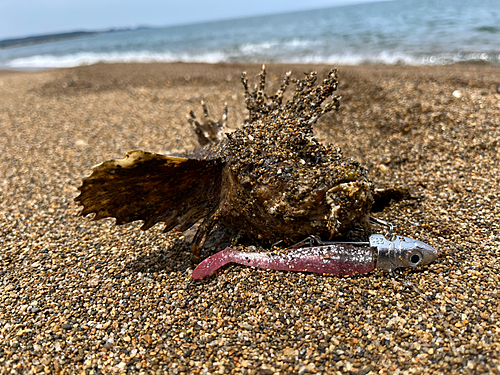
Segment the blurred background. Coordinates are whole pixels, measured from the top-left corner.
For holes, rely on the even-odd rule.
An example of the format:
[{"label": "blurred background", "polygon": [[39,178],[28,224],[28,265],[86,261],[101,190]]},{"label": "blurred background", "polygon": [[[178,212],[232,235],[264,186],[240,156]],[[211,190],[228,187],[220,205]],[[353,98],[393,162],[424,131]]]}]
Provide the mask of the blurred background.
[{"label": "blurred background", "polygon": [[258,0],[246,3],[246,8],[229,0],[203,1],[164,2],[157,0],[135,1],[97,0],[70,2],[59,0],[1,0],[0,5],[0,68],[17,69],[35,69],[86,65],[101,62],[260,62],[317,63],[354,65],[361,64],[381,64],[433,65],[469,62],[498,65],[500,61],[500,1],[490,0],[475,2],[464,0],[398,0],[390,1],[318,0],[305,2],[297,0]]}]

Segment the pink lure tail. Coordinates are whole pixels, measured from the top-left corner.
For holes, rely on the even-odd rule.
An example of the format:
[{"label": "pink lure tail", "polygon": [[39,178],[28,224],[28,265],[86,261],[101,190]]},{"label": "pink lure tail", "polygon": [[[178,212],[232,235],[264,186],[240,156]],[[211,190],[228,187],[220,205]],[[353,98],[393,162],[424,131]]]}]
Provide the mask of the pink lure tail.
[{"label": "pink lure tail", "polygon": [[233,263],[265,269],[288,271],[309,272],[337,275],[351,275],[356,273],[363,274],[370,272],[375,268],[375,257],[373,249],[343,244],[333,244],[320,246],[295,249],[288,249],[279,254],[260,252],[243,252],[228,248],[220,252],[215,254],[201,262],[194,270],[192,275],[193,279],[201,279],[211,274],[228,263]]}]

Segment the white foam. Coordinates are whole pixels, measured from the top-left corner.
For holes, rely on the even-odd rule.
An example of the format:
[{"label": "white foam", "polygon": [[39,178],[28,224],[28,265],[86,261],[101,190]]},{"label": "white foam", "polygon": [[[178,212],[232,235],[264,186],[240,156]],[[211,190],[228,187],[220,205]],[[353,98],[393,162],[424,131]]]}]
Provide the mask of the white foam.
[{"label": "white foam", "polygon": [[491,61],[495,59],[495,56],[492,58],[483,54],[477,59],[475,55],[469,54],[462,56],[446,53],[431,55],[415,55],[402,52],[395,52],[384,51],[374,54],[361,54],[357,53],[335,54],[327,56],[313,56],[295,57],[287,61],[293,63],[328,64],[350,65],[371,64],[398,65],[411,65],[415,66],[430,65],[445,65],[465,61],[475,61],[479,60],[486,61]]},{"label": "white foam", "polygon": [[246,55],[250,55],[254,53],[267,53],[271,50],[282,51],[288,51],[291,55],[296,52],[300,52],[300,49],[310,47],[318,43],[317,42],[310,40],[292,39],[287,41],[271,40],[261,42],[253,43],[246,43],[239,46],[238,51]]},{"label": "white foam", "polygon": [[255,43],[246,43],[240,46],[239,49],[243,54],[251,54],[257,52],[261,53],[274,47],[278,45],[278,41],[265,41],[267,42]]},{"label": "white foam", "polygon": [[51,55],[38,55],[22,58],[18,58],[8,61],[4,66],[7,68],[21,69],[38,68],[61,68],[95,64],[100,62],[109,63],[137,63],[160,62],[175,62],[179,61],[186,62],[197,62],[216,63],[225,61],[225,55],[219,52],[196,55],[191,55],[187,53],[177,54],[173,54],[168,52],[162,53],[155,53],[144,51],[146,52],[106,53],[93,53],[89,52],[59,56]]},{"label": "white foam", "polygon": [[47,54],[13,59],[0,65],[5,68],[24,69],[61,68],[95,64],[100,62],[109,63],[137,63],[160,62],[195,62],[210,63],[233,62],[256,62],[263,63],[267,62],[290,63],[330,64],[351,65],[367,64],[406,65],[440,65],[451,64],[463,61],[484,61],[497,63],[500,59],[500,55],[484,53],[463,53],[459,54],[445,53],[430,55],[419,55],[401,52],[384,51],[372,54],[364,53],[345,53],[325,55],[300,54],[303,41],[293,40],[281,45],[276,41],[268,41],[260,43],[242,45],[236,50],[227,52],[219,51],[194,54],[186,52],[179,53],[142,51],[136,52],[121,52],[99,53],[87,52],[59,56]]}]

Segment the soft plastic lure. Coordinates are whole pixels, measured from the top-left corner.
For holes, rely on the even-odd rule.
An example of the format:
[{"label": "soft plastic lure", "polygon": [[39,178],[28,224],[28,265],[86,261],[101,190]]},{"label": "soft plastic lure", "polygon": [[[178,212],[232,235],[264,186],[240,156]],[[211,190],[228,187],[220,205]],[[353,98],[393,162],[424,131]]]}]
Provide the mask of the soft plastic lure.
[{"label": "soft plastic lure", "polygon": [[265,269],[308,272],[337,275],[366,274],[375,269],[381,269],[390,272],[397,268],[415,267],[433,262],[438,256],[438,251],[426,243],[417,240],[402,236],[393,235],[389,233],[385,236],[381,234],[374,234],[369,237],[369,242],[321,243],[317,246],[295,247],[289,248],[277,253],[261,252],[248,252],[238,251],[230,247],[202,261],[195,269],[192,275],[193,279],[201,279],[211,274],[228,263],[233,263]]}]

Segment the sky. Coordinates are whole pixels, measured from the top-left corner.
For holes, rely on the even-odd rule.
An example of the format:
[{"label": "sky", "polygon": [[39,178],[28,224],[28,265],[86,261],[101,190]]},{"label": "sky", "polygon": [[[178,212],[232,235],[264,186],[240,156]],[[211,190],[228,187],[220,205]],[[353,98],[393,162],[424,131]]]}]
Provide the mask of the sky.
[{"label": "sky", "polygon": [[367,2],[372,2],[377,0],[238,0],[182,0],[178,1],[164,0],[0,0],[0,40],[4,39],[83,30],[102,30],[110,28],[117,28],[143,26],[165,26],[244,17],[259,15],[280,13],[311,9],[316,9]]}]

